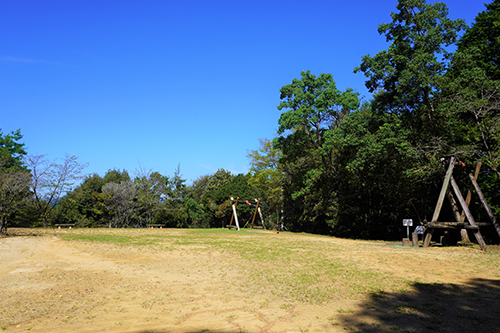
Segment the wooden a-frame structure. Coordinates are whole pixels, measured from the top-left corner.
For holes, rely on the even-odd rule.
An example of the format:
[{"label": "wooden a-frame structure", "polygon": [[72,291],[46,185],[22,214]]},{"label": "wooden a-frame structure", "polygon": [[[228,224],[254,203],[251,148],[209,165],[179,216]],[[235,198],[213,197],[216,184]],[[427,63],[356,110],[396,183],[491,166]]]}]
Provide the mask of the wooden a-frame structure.
[{"label": "wooden a-frame structure", "polygon": [[[486,252],[487,246],[480,232],[480,226],[489,224],[475,221],[468,207],[472,194],[472,188],[474,188],[480,199],[498,234],[500,235],[500,226],[497,222],[477,182],[481,162],[478,162],[474,175],[468,174],[472,184],[465,201],[453,176],[453,170],[456,163],[455,157],[451,157],[440,194],[438,199],[432,219],[430,223],[425,224],[426,234],[423,246],[428,248],[435,228],[444,229],[463,229],[472,230],[477,241],[481,248]],[[437,222],[445,196],[447,196],[452,208],[456,222]],[[453,193],[457,198],[462,210],[460,215]],[[453,192],[451,192],[449,186],[451,185]],[[467,217],[467,222],[464,221]]]},{"label": "wooden a-frame structure", "polygon": [[[242,203],[250,205],[255,205],[255,209],[252,220],[251,221],[251,228],[255,228],[264,229],[265,231],[265,226],[263,218],[260,207],[259,208],[260,200],[261,199],[255,199],[255,201],[241,200],[237,196],[236,200],[232,197],[231,196],[231,200],[233,212],[231,219],[230,224],[225,227],[230,228],[237,228],[238,232],[240,229],[237,213],[237,207],[238,203]],[[254,226],[254,224],[257,213],[259,214],[262,225],[263,226]],[[235,223],[234,227],[232,224],[234,219]],[[246,223],[244,227],[246,226],[249,222]]]}]

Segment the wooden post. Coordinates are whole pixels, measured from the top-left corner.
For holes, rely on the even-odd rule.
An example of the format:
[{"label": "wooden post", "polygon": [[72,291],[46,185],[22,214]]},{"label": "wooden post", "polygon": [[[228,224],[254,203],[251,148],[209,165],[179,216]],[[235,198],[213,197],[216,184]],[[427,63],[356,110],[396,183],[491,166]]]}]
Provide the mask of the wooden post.
[{"label": "wooden post", "polygon": [[[472,195],[472,191],[474,187],[474,183],[473,185],[472,183],[467,194],[466,201],[467,206],[469,206],[471,199]],[[477,180],[481,166],[481,162],[477,162],[475,171],[474,175],[474,179]],[[465,220],[465,212],[462,212],[461,216],[461,220],[458,222],[464,222]]]},{"label": "wooden post", "polygon": [[[235,212],[235,210],[233,208],[233,211],[230,222],[229,226],[230,225],[231,227],[234,218]],[[234,208],[234,202],[233,204],[234,199],[235,198],[231,197],[230,196],[231,202],[232,207]]]},{"label": "wooden post", "polygon": [[[449,188],[447,191],[447,197],[451,205],[453,214],[456,222],[459,223],[463,223],[461,221],[461,215],[455,199]],[[462,242],[466,243],[470,243],[469,239],[468,241],[467,231],[464,227],[463,229],[460,229],[460,233]],[[450,235],[454,232],[450,231],[449,234],[450,234],[448,238],[453,239],[455,243],[455,238]],[[448,243],[449,246],[452,243]]]},{"label": "wooden post", "polygon": [[258,199],[255,199],[256,203],[256,207],[253,215],[251,226],[252,229],[253,227],[254,221],[258,211],[260,200],[261,199],[256,200]]},{"label": "wooden post", "polygon": [[418,247],[418,233],[414,232],[413,234],[412,232],[412,247]]},{"label": "wooden post", "polygon": [[258,207],[258,211],[262,225],[263,225],[263,229],[266,230],[264,221],[261,211],[260,207]]},{"label": "wooden post", "polygon": [[[236,208],[238,203],[239,197],[237,197],[236,202],[232,204],[233,212],[233,216],[232,214],[230,225],[232,225],[233,217],[234,217],[235,222],[238,232],[240,229],[237,215]],[[233,197],[231,197],[231,201],[233,201]]]},{"label": "wooden post", "polygon": [[[449,185],[453,170],[455,162],[455,158],[451,157],[447,172],[444,179],[443,184],[435,209],[431,222],[432,223],[437,222],[441,210],[445,195]],[[427,233],[424,242],[423,247],[428,247],[430,243],[434,229],[432,227]]]},{"label": "wooden post", "polygon": [[452,207],[452,211],[455,218],[456,222],[460,223],[464,221],[461,221],[461,216],[456,202],[452,194],[449,188],[446,193],[448,199]]},{"label": "wooden post", "polygon": [[[474,219],[463,198],[462,194],[461,194],[458,186],[453,177],[451,177],[450,182],[456,196],[457,196],[458,200],[461,205],[464,212],[471,226],[476,227],[478,227],[477,226]],[[487,250],[487,246],[482,237],[480,233],[479,229],[473,229],[473,232],[481,248],[485,251]]]},{"label": "wooden post", "polygon": [[474,178],[471,173],[470,175],[469,173],[469,178],[470,178],[475,189],[483,205],[493,224],[496,230],[500,237],[500,226],[497,221],[486,200],[476,180],[478,178]]},{"label": "wooden post", "polygon": [[[466,229],[461,229],[460,232],[461,234],[462,242],[466,243],[470,243],[470,240]],[[467,194],[466,201],[467,206],[469,206],[471,200],[473,187],[472,183]],[[482,162],[477,162],[474,175],[474,179],[477,181]],[[461,214],[461,218],[459,222],[463,223],[465,219],[465,214],[463,211]]]},{"label": "wooden post", "polygon": [[448,169],[447,170],[444,181],[442,187],[434,213],[432,218],[431,223],[433,223],[437,222],[444,199],[446,192],[447,191],[452,174],[455,162],[455,158],[451,157]]}]

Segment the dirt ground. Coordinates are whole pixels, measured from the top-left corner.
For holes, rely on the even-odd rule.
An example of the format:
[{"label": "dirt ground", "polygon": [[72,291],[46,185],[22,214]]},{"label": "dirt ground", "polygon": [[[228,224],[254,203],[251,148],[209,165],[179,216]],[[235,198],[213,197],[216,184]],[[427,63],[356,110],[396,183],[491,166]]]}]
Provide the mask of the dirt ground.
[{"label": "dirt ground", "polygon": [[[92,242],[62,240],[61,235],[76,231],[66,230],[55,230],[36,236],[28,229],[10,229],[11,236],[0,239],[0,328],[5,331],[64,332],[258,332],[500,332],[500,285],[499,248],[494,248],[488,255],[475,248],[457,248],[399,249],[392,244],[307,236],[298,234],[269,232],[269,237],[287,238],[292,246],[296,241],[319,242],[336,249],[338,256],[367,270],[387,273],[395,278],[404,278],[411,282],[411,289],[394,293],[384,292],[356,297],[339,297],[320,304],[298,301],[272,295],[270,288],[264,285],[247,288],[242,281],[249,272],[237,266],[237,259],[217,249],[189,250],[189,246],[163,251],[146,246],[140,248]],[[182,234],[183,230],[156,229],[149,231],[161,235]]]}]

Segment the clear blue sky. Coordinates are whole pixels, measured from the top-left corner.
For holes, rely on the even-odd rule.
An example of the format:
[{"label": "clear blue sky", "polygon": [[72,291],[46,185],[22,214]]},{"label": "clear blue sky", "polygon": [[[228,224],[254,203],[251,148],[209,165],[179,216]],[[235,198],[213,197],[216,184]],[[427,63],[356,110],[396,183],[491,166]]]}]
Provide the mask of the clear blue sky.
[{"label": "clear blue sky", "polygon": [[[248,172],[247,151],[258,147],[258,138],[274,138],[280,113],[276,107],[279,103],[279,89],[300,75],[301,70],[310,70],[315,74],[332,73],[339,89],[353,88],[368,98],[362,73],[352,74],[364,54],[374,54],[387,47],[384,37],[377,33],[378,24],[390,22],[390,12],[396,10],[397,0],[302,1],[278,0],[189,1],[129,0],[98,1],[4,0],[0,2],[0,127],[4,134],[20,128],[29,154],[45,154],[53,160],[68,154],[78,156],[81,163],[90,163],[85,172],[103,175],[110,169],[125,169],[132,174],[141,167],[171,176],[179,163],[184,178],[190,182],[200,176],[213,173],[220,167],[237,174]],[[447,0],[451,19],[462,18],[470,25],[479,11],[484,10],[484,0]]]}]

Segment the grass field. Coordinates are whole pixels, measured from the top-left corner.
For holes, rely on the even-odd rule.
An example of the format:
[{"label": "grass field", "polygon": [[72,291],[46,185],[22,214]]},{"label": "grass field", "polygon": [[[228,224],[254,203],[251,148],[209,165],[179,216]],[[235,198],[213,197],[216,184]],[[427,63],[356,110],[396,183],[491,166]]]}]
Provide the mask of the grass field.
[{"label": "grass field", "polygon": [[0,257],[4,264],[0,271],[0,328],[7,331],[64,332],[70,331],[89,332],[99,331],[130,332],[453,332],[500,332],[500,249],[492,245],[485,254],[476,246],[467,247],[395,248],[395,244],[377,241],[359,241],[312,235],[254,230],[198,229],[10,229],[10,237],[0,239]]}]

